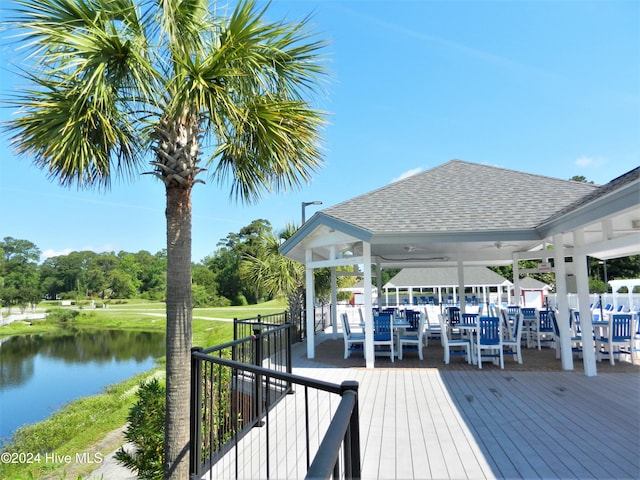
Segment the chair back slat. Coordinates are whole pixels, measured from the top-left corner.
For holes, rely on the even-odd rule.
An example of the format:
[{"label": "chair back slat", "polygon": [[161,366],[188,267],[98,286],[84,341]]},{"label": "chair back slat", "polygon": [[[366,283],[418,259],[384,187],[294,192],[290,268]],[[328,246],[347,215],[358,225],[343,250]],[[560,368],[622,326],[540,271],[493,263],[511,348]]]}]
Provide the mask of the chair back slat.
[{"label": "chair back slat", "polygon": [[621,341],[625,340],[630,339],[631,335],[631,314],[613,314],[611,319],[610,326],[610,335],[613,341]]},{"label": "chair back slat", "polygon": [[462,323],[467,324],[477,324],[477,321],[479,317],[479,314],[475,313],[465,313],[461,315],[462,319]]},{"label": "chair back slat", "polygon": [[456,324],[460,323],[460,308],[458,307],[448,307],[448,315],[449,325],[452,326],[456,325]]},{"label": "chair back slat", "polygon": [[419,326],[420,318],[420,313],[419,311],[411,310],[406,310],[405,313],[406,320],[409,324],[410,325],[409,329],[412,330],[417,330]]},{"label": "chair back slat", "polygon": [[538,317],[539,325],[538,330],[541,332],[555,332],[553,322],[553,318],[550,311],[546,310],[542,310],[538,313]]},{"label": "chair back slat", "polygon": [[391,315],[379,315],[374,317],[374,341],[386,341],[391,339],[392,332],[391,321]]},{"label": "chair back slat", "polygon": [[487,345],[498,344],[501,342],[500,327],[500,319],[497,317],[482,316],[484,317],[479,317],[478,324],[478,343],[482,345]]}]

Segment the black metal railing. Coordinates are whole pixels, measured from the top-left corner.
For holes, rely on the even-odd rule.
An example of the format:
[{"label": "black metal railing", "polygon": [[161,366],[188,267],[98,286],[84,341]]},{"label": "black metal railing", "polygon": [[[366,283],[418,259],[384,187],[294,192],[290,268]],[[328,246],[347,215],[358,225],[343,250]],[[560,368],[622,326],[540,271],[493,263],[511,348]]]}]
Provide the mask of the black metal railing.
[{"label": "black metal railing", "polygon": [[[360,464],[357,392],[357,382],[345,382],[342,386],[291,374],[291,350],[290,325],[270,325],[263,322],[254,322],[252,335],[209,349],[194,348],[192,352],[192,366],[191,437],[190,448],[192,477],[220,478],[300,478],[304,476],[317,452],[322,460],[315,459],[314,476],[326,461],[331,461],[334,473],[341,472],[340,478],[359,478]],[[336,435],[342,436],[343,442],[336,442]]]},{"label": "black metal railing", "polygon": [[[306,313],[304,309],[299,314],[294,316],[288,311],[264,316],[259,315],[254,318],[241,320],[234,317],[234,340],[246,337],[253,334],[253,329],[255,325],[274,325],[291,324],[291,338],[294,343],[303,341],[306,337]],[[331,324],[331,305],[323,305],[318,307],[314,307],[314,334],[326,330]]]}]

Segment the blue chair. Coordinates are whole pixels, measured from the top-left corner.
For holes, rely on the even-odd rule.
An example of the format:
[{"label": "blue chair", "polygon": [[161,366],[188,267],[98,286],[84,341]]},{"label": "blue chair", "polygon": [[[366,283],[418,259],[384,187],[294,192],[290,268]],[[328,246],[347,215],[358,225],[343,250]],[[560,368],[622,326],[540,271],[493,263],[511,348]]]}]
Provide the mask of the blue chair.
[{"label": "blue chair", "polygon": [[[500,368],[504,370],[504,357],[502,333],[499,317],[480,316],[478,320],[478,328],[476,334],[475,356],[479,368],[482,369],[482,359],[487,357],[499,360]],[[486,354],[481,353],[485,350],[491,352]]]},{"label": "blue chair", "polygon": [[418,331],[421,316],[419,311],[411,310],[405,310],[405,318],[407,322],[411,325],[405,329],[406,332],[410,332],[414,333]]},{"label": "blue chair", "polygon": [[528,307],[523,307],[520,311],[520,316],[522,317],[522,321],[523,337],[526,342],[528,348],[532,348],[534,345],[535,333],[537,326],[538,320],[538,316],[536,308]]},{"label": "blue chair", "polygon": [[343,330],[344,345],[345,349],[344,356],[345,359],[349,358],[351,351],[356,350],[360,351],[364,351],[365,333],[352,333],[350,327],[347,313],[343,313],[341,314]]},{"label": "blue chair", "polygon": [[538,320],[534,335],[534,339],[537,343],[538,350],[541,350],[542,344],[550,345],[556,346],[557,329],[554,325],[555,317],[552,311],[546,310],[541,310],[538,314]]},{"label": "blue chair", "polygon": [[447,317],[448,323],[450,327],[454,328],[456,324],[460,323],[461,319],[460,318],[460,309],[461,308],[452,306],[453,307],[447,307]]},{"label": "blue chair", "polygon": [[461,315],[461,319],[462,323],[467,324],[476,324],[479,316],[479,314],[475,313],[465,313]]},{"label": "blue chair", "polygon": [[419,320],[417,327],[413,333],[406,332],[398,336],[398,356],[399,360],[403,360],[403,351],[405,346],[416,346],[420,360],[423,360],[424,335],[425,331],[426,313],[419,314],[417,311]]},{"label": "blue chair", "polygon": [[578,310],[570,311],[570,319],[571,341],[571,347],[573,353],[577,353],[580,358],[583,350],[582,343],[582,331],[580,319],[580,315]]},{"label": "blue chair", "polygon": [[521,352],[522,348],[523,316],[517,315],[512,325],[510,323],[505,310],[501,310],[503,318],[503,323],[504,327],[509,329],[509,338],[503,338],[502,344],[505,348],[503,354],[506,355],[513,355],[519,364],[523,364]]},{"label": "blue chair", "polygon": [[394,361],[394,339],[391,315],[379,315],[374,317],[374,335],[373,342],[374,348],[380,346],[389,346],[390,358],[393,363]]},{"label": "blue chair", "polygon": [[635,364],[633,352],[633,342],[632,338],[635,333],[633,326],[632,318],[632,314],[611,314],[606,335],[603,335],[596,339],[598,355],[598,361],[601,361],[602,354],[608,354],[611,365],[615,365],[614,355],[626,354],[630,355],[632,364]]}]

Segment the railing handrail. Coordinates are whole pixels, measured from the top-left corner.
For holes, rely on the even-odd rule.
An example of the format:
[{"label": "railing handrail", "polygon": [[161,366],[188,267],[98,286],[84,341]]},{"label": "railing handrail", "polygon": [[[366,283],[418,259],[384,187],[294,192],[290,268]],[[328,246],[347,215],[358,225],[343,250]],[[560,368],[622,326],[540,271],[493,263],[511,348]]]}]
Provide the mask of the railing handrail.
[{"label": "railing handrail", "polygon": [[[345,441],[345,437],[349,429],[354,411],[358,406],[357,402],[358,398],[357,390],[348,389],[343,392],[341,400],[330,424],[312,462],[307,471],[305,479],[310,480],[323,479],[332,478],[332,472],[335,472],[341,446]],[[344,478],[360,478],[359,463],[359,458],[355,464],[358,468],[358,472],[351,472],[354,462],[350,461],[350,455],[345,452],[345,470],[348,471]]]},{"label": "railing handrail", "polygon": [[340,395],[343,391],[342,386],[333,383],[289,373],[278,371],[254,365],[205,354],[203,350],[194,349],[191,356],[207,361],[211,361],[228,367],[260,374],[309,387],[313,388],[317,388],[321,390]]},{"label": "railing handrail", "polygon": [[[236,448],[235,457],[236,479],[239,467],[238,444],[255,426],[265,426],[266,452],[266,477],[270,476],[270,412],[290,394],[295,393],[292,386],[297,385],[304,396],[298,399],[304,402],[304,435],[297,440],[306,443],[306,457],[305,467],[309,470],[312,460],[317,464],[325,460],[315,460],[318,453],[325,459],[331,459],[334,477],[338,479],[342,466],[345,479],[358,478],[360,474],[360,451],[357,382],[345,381],[341,385],[292,373],[292,342],[297,324],[292,323],[287,312],[282,313],[242,320],[234,319],[234,340],[210,348],[194,347],[191,351],[191,414],[190,470],[192,475],[199,476],[203,469],[211,468],[232,449]],[[324,435],[320,445],[311,441],[309,420],[310,408],[308,396],[310,390],[317,395],[341,396],[337,409],[328,407],[335,415],[329,417],[329,425],[323,427]],[[339,462],[341,451],[345,460]]]},{"label": "railing handrail", "polygon": [[[239,345],[246,342],[249,338],[255,338],[255,336],[251,336],[238,339],[206,349],[202,349],[200,353],[210,353]],[[289,324],[267,324],[270,333],[285,329],[290,328]],[[252,322],[255,323],[261,323],[259,322]],[[248,322],[244,322],[248,324]]]}]

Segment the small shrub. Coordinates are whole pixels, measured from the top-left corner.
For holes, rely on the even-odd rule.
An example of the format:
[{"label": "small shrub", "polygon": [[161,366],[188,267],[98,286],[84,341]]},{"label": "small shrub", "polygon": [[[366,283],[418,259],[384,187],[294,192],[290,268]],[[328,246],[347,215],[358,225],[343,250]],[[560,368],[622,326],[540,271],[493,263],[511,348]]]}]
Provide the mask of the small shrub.
[{"label": "small shrub", "polygon": [[47,319],[51,321],[58,322],[70,322],[74,321],[79,314],[78,310],[59,309],[55,309],[48,312]]},{"label": "small shrub", "polygon": [[165,411],[165,388],[156,378],[150,381],[141,384],[138,393],[138,400],[132,407],[127,418],[128,424],[125,434],[127,441],[133,443],[135,447],[132,452],[128,452],[122,447],[115,454],[116,460],[126,467],[137,473],[140,480],[150,480],[163,479],[163,450]]}]

